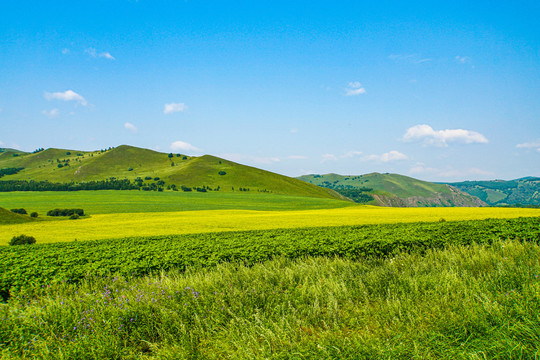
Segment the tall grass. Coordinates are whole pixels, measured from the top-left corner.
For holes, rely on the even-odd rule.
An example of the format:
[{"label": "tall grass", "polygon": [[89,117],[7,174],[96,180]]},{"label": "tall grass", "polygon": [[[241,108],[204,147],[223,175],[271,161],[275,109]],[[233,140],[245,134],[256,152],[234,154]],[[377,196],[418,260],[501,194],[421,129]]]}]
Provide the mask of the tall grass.
[{"label": "tall grass", "polygon": [[166,273],[138,279],[120,278],[93,279],[78,286],[63,284],[43,289],[38,297],[30,297],[24,293],[17,294],[6,304],[0,306],[0,354],[5,358],[74,359],[334,359],[532,359],[540,355],[540,247],[534,244],[509,241],[490,245],[453,246],[443,250],[431,250],[424,254],[401,254],[393,258],[356,261],[333,258],[276,259],[249,267],[229,263],[213,268],[184,273]]}]

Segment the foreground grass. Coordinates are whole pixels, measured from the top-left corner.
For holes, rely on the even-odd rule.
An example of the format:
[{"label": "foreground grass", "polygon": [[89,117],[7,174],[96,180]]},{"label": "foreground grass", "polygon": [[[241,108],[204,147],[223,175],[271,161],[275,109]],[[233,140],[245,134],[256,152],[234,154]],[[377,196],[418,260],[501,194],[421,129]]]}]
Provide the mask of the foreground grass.
[{"label": "foreground grass", "polygon": [[512,208],[394,208],[355,205],[343,208],[311,210],[273,211],[227,210],[107,214],[93,215],[89,218],[72,221],[48,221],[9,225],[0,225],[0,245],[7,245],[13,236],[23,234],[34,236],[39,243],[68,242],[79,240],[117,239],[127,237],[172,235],[252,230],[285,229],[308,227],[425,222],[434,222],[444,219],[449,221],[466,220],[478,220],[492,218],[540,217],[540,209]]},{"label": "foreground grass", "polygon": [[292,260],[281,258],[247,267],[228,263],[215,268],[185,273],[164,273],[158,276],[135,279],[121,278],[88,280],[79,286],[60,284],[44,289],[40,296],[32,298],[22,292],[0,307],[0,352],[3,358],[77,359],[195,359],[319,359],[323,358],[358,359],[483,359],[487,358],[530,359],[540,356],[540,248],[537,244],[508,241],[487,245],[453,246],[443,250],[430,250],[423,254],[401,254],[392,258],[355,261],[323,257]]},{"label": "foreground grass", "polygon": [[228,193],[224,192],[180,192],[167,191],[163,192],[141,191],[97,190],[99,191],[48,192],[0,192],[0,206],[8,209],[15,208],[25,208],[29,213],[35,211],[44,217],[48,210],[56,208],[83,208],[87,214],[135,213],[187,211],[228,209],[247,210],[258,210],[275,211],[338,208],[357,205],[348,201],[311,197],[293,196],[251,192]]}]

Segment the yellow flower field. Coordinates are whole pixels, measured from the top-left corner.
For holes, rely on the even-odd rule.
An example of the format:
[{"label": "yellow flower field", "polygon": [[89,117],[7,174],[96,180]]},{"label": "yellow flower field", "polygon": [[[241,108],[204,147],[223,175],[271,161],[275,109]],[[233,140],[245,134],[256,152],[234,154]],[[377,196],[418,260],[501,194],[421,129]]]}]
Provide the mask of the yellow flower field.
[{"label": "yellow flower field", "polygon": [[496,208],[393,208],[366,206],[356,206],[347,208],[315,210],[287,211],[219,210],[145,213],[99,214],[84,219],[74,220],[42,221],[23,224],[0,226],[0,245],[6,245],[14,235],[24,234],[34,236],[38,243],[61,242],[79,240],[91,240],[129,237],[228,231],[331,226],[406,222],[429,222],[438,221],[442,218],[448,221],[494,218],[507,218],[540,216],[540,209]]}]

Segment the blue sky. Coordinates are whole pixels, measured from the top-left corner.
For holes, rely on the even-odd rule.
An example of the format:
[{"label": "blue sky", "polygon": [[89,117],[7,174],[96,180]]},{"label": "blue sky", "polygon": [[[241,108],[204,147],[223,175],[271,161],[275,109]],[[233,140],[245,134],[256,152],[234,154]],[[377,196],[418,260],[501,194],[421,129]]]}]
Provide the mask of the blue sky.
[{"label": "blue sky", "polygon": [[210,154],[291,176],[314,173],[362,174],[372,172],[393,172],[433,181],[447,181],[540,176],[540,3],[487,1],[468,2],[254,1],[164,1],[155,0],[63,1],[0,1],[0,146],[29,150],[49,147],[90,150],[125,144],[194,155]]}]

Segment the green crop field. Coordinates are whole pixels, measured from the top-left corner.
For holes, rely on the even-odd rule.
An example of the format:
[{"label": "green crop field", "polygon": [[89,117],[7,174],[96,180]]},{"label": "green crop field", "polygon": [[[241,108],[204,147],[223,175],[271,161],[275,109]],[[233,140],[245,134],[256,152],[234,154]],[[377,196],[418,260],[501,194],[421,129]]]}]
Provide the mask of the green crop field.
[{"label": "green crop field", "polygon": [[259,193],[239,193],[209,192],[205,193],[193,192],[177,192],[167,191],[163,192],[99,190],[97,191],[48,192],[0,192],[0,207],[9,209],[14,208],[25,208],[29,213],[35,211],[42,215],[54,208],[83,208],[89,215],[96,214],[187,211],[202,210],[236,209],[241,210],[266,210],[270,211],[338,208],[356,205],[348,201],[324,198],[293,196]]},{"label": "green crop field", "polygon": [[269,359],[379,359],[479,359],[483,358],[534,359],[540,355],[540,335],[538,317],[540,310],[540,218],[380,225],[192,235],[52,244],[0,248],[1,292],[9,301],[0,306],[0,353],[3,358],[32,359]]}]

